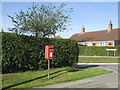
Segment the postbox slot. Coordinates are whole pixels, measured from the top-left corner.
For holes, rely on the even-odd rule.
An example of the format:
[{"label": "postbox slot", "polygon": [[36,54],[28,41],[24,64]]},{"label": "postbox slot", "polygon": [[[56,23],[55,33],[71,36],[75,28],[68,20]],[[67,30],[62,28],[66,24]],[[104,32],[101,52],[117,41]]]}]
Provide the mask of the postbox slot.
[{"label": "postbox slot", "polygon": [[52,49],[54,48],[50,48],[48,49]]}]

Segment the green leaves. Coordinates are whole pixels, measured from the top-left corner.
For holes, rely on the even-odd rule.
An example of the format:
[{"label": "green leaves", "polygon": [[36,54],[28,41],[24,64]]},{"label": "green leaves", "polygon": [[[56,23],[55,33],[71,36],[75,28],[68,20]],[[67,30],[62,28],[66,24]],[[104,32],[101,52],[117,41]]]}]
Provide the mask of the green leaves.
[{"label": "green leaves", "polygon": [[67,4],[63,3],[59,6],[55,6],[50,3],[49,5],[42,5],[40,6],[34,4],[34,2],[32,6],[28,8],[29,9],[25,11],[21,10],[18,14],[16,13],[15,12],[15,17],[9,16],[7,17],[11,18],[12,21],[14,25],[14,28],[11,28],[8,30],[12,31],[17,34],[22,34],[29,33],[33,35],[33,36],[37,36],[44,37],[47,35],[54,34],[54,33],[63,31],[67,29],[70,24],[68,24],[70,19],[68,14],[73,11],[71,7],[69,10],[65,10],[64,8],[66,5]]},{"label": "green leaves", "polygon": [[53,45],[55,46],[54,51],[54,60],[51,60],[51,66],[52,68],[66,66],[72,66],[73,64],[78,62],[78,56],[79,50],[76,41],[67,39],[58,39],[40,38],[32,36],[18,35],[11,33],[3,33],[2,48],[2,67],[3,73],[8,73],[19,72],[23,71],[32,70],[47,69],[47,61],[44,57],[44,49],[46,45]]},{"label": "green leaves", "polygon": [[[118,56],[119,54],[118,50],[119,51],[118,49],[120,48],[119,46],[115,47],[108,47],[98,46],[100,47],[94,46],[88,47],[84,46],[80,46],[79,49],[80,52],[78,53],[81,55],[93,56],[97,55],[98,56],[106,56],[107,54],[106,48],[107,49],[112,48],[110,49],[115,48],[117,49],[116,55]],[[113,56],[114,54],[114,52],[110,52],[110,55]]]}]

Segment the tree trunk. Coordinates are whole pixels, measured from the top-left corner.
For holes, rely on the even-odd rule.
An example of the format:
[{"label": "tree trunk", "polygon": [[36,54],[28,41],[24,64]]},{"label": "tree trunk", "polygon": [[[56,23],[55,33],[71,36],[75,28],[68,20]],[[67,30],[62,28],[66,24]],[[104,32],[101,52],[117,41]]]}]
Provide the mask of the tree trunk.
[{"label": "tree trunk", "polygon": [[38,37],[38,32],[36,30],[35,36]]}]

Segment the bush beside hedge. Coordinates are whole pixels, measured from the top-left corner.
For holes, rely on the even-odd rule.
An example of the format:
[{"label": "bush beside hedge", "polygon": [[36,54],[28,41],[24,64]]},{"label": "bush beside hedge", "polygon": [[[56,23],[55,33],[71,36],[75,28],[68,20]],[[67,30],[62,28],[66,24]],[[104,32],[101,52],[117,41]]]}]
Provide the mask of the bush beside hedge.
[{"label": "bush beside hedge", "polygon": [[[116,56],[120,56],[120,51],[119,53],[120,47],[120,46],[112,47],[98,46],[88,46],[90,47],[84,46],[79,46],[79,55],[88,56],[96,56],[94,55],[99,56],[106,56],[107,54],[106,48],[107,49],[117,49],[116,54]],[[110,51],[109,55],[113,56],[114,54],[114,52],[112,51]]]},{"label": "bush beside hedge", "polygon": [[3,33],[2,40],[2,69],[3,73],[10,73],[23,71],[32,70],[46,69],[47,67],[47,61],[44,57],[44,49],[46,45],[55,45],[54,50],[54,60],[51,60],[51,67],[56,68],[54,67],[70,66],[78,62],[78,59],[79,49],[76,41],[67,39],[58,39],[40,38],[34,37],[32,36],[18,35],[10,33]]}]

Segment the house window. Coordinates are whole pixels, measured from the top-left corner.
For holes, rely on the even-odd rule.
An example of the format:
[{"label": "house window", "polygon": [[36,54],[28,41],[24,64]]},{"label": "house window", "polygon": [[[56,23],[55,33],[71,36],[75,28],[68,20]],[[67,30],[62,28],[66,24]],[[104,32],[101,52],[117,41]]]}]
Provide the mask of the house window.
[{"label": "house window", "polygon": [[100,46],[104,46],[104,42],[100,42]]},{"label": "house window", "polygon": [[111,42],[107,45],[111,45],[110,46],[114,44]]},{"label": "house window", "polygon": [[93,46],[97,45],[95,44],[97,43],[92,43]]},{"label": "house window", "polygon": [[85,46],[88,46],[88,43],[85,43]]}]

